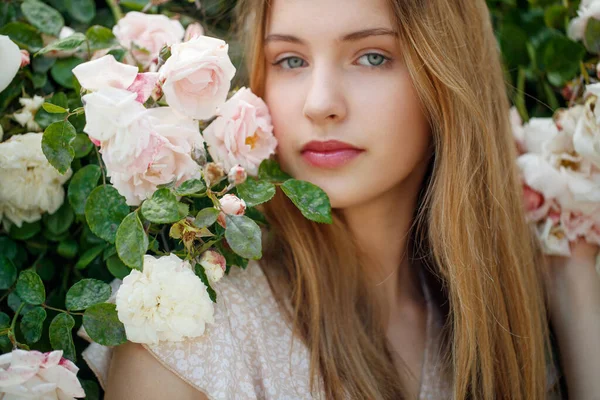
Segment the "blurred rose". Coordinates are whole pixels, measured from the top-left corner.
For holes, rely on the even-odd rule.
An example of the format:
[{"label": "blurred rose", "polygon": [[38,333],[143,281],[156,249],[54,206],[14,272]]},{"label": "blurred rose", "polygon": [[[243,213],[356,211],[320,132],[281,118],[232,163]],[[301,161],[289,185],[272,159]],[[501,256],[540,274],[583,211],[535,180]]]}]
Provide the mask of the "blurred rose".
[{"label": "blurred rose", "polygon": [[8,36],[0,35],[0,58],[2,61],[0,64],[0,92],[2,92],[11,82],[20,68],[22,56],[18,46],[13,42],[12,42]]},{"label": "blurred rose", "polygon": [[162,89],[168,104],[179,112],[196,119],[207,119],[213,117],[216,113],[217,108],[225,102],[231,83],[236,71],[228,55],[228,46],[223,40],[205,36],[200,36],[188,41],[171,47],[171,55],[159,71],[162,84]]},{"label": "blurred rose", "polygon": [[204,34],[204,30],[201,24],[197,22],[189,24],[185,31],[184,40],[184,41],[188,41],[195,38],[199,36],[203,36]]},{"label": "blurred rose", "polygon": [[537,225],[537,230],[538,236],[541,242],[544,253],[551,255],[569,256],[571,255],[569,243],[569,239],[559,224],[548,218],[546,221]]},{"label": "blurred rose", "polygon": [[3,399],[10,400],[29,399],[60,400],[85,397],[85,393],[76,375],[80,369],[73,362],[62,357],[62,350],[45,353],[17,349],[0,356],[0,393],[4,393]]},{"label": "blurred rose", "polygon": [[20,50],[21,54],[21,61],[20,66],[21,68],[26,66],[30,64],[30,55],[28,51],[23,49]]},{"label": "blurred rose", "polygon": [[600,19],[600,2],[596,1],[583,1],[581,4],[577,13],[577,17],[572,19],[569,24],[568,28],[567,33],[570,38],[574,40],[582,40],[584,36],[587,25],[589,18]]},{"label": "blurred rose", "polygon": [[0,144],[0,219],[4,213],[5,218],[19,227],[25,222],[34,222],[40,220],[43,213],[53,213],[63,204],[65,194],[63,185],[72,175],[70,168],[63,176],[49,163],[41,148],[42,133],[27,133],[25,134],[17,134]]},{"label": "blurred rose", "polygon": [[577,152],[596,166],[596,168],[600,168],[600,125],[598,120],[600,115],[600,111],[597,111],[597,96],[589,96],[585,103],[585,108],[583,113],[577,124],[573,138],[573,142],[574,148]]},{"label": "blurred rose", "polygon": [[37,132],[42,131],[40,127],[35,121],[35,116],[37,112],[45,101],[44,97],[36,95],[34,95],[33,98],[29,98],[23,97],[19,99],[19,103],[24,107],[20,111],[13,114],[13,118],[23,127],[26,127],[29,131],[33,131]]},{"label": "blurred rose", "polygon": [[243,167],[249,175],[256,176],[261,162],[273,155],[277,146],[277,141],[274,136],[269,111],[264,101],[252,93],[250,89],[242,88],[219,109],[218,117],[202,132],[209,147],[209,152],[213,159],[222,163],[227,170],[239,165]]},{"label": "blurred rose", "polygon": [[153,15],[136,12],[129,12],[114,26],[113,32],[119,41],[121,45],[130,50],[135,60],[146,69],[157,59],[160,51],[163,46],[176,44],[181,42],[184,35],[184,29],[180,22],[176,20],[172,20],[163,15]]}]

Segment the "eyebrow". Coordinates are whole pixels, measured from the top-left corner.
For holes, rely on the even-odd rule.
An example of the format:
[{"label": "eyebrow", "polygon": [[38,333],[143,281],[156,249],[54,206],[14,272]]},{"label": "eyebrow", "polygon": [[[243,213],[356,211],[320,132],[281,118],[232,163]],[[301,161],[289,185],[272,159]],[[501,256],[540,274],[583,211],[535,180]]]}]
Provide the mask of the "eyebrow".
[{"label": "eyebrow", "polygon": [[[398,37],[397,32],[386,28],[372,28],[358,31],[347,34],[340,38],[339,41],[348,41],[352,42],[356,41],[372,36],[389,36]],[[292,35],[278,34],[270,34],[264,38],[264,43],[265,45],[271,42],[280,41],[298,44],[306,44],[303,40],[297,37]]]}]

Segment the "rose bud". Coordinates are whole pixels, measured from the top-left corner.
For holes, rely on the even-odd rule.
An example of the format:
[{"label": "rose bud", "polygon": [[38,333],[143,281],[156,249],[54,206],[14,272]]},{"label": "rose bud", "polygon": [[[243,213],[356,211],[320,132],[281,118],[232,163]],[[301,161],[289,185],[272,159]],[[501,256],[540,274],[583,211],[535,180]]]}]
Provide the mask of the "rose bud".
[{"label": "rose bud", "polygon": [[218,217],[217,221],[222,227],[226,228],[226,218],[225,214],[232,215],[244,215],[246,208],[246,203],[241,199],[232,194],[228,194],[219,199],[221,208],[221,212]]},{"label": "rose bud", "polygon": [[199,165],[201,166],[205,166],[207,162],[207,154],[205,149],[203,145],[201,146],[195,146],[192,150],[191,156],[194,161]]},{"label": "rose bud", "polygon": [[244,168],[239,165],[237,165],[230,169],[228,176],[229,183],[235,186],[239,185],[245,182],[247,178],[247,174]]},{"label": "rose bud", "polygon": [[189,24],[185,31],[184,39],[184,43],[185,42],[194,38],[200,36],[204,35],[204,30],[201,24],[196,22],[196,23]]},{"label": "rose bud", "polygon": [[217,163],[212,162],[206,164],[204,168],[204,178],[208,187],[210,187],[219,182],[221,178],[225,176],[225,171],[221,165]]},{"label": "rose bud", "polygon": [[207,277],[210,283],[216,283],[223,277],[226,270],[226,261],[224,256],[218,252],[214,250],[206,250],[202,255],[199,260],[199,264],[203,267]]},{"label": "rose bud", "polygon": [[30,64],[30,55],[28,51],[23,49],[20,50],[21,56],[21,60],[20,67],[22,68]]}]

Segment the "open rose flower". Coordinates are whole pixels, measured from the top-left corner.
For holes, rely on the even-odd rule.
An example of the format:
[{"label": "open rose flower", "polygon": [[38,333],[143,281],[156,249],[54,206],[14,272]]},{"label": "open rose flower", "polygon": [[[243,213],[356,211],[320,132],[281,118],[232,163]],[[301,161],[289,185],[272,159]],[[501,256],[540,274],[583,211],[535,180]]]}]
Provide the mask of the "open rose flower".
[{"label": "open rose flower", "polygon": [[225,102],[236,70],[228,56],[228,44],[220,39],[204,36],[198,36],[188,41],[171,47],[171,55],[159,71],[162,89],[168,104],[179,112],[192,118],[199,119],[207,119],[212,117],[216,114],[217,108]]},{"label": "open rose flower", "polygon": [[70,169],[62,176],[48,161],[42,150],[41,144],[43,135],[39,133],[27,133],[15,135],[0,144],[0,216],[20,227],[25,222],[34,222],[40,220],[43,213],[54,213],[63,204],[65,195],[63,184],[71,177],[72,173]]},{"label": "open rose flower", "polygon": [[2,92],[11,82],[17,73],[21,65],[22,60],[22,56],[18,46],[13,42],[11,40],[8,36],[0,35],[0,58],[2,61],[0,64],[0,92]]},{"label": "open rose flower", "polygon": [[170,19],[163,15],[154,15],[137,12],[128,12],[123,19],[122,17],[113,28],[113,32],[119,41],[121,45],[130,50],[135,63],[140,64],[146,69],[157,59],[162,47],[180,43],[182,40],[185,32],[183,27],[179,21]]},{"label": "open rose flower", "polygon": [[18,349],[0,356],[0,393],[4,393],[3,399],[30,399],[61,400],[85,397],[85,393],[76,375],[80,369],[73,363],[62,357],[62,350],[43,353],[36,351],[27,351]]},{"label": "open rose flower", "polygon": [[116,307],[119,320],[124,324],[127,338],[133,342],[151,344],[156,344],[161,340],[174,341],[179,341],[200,336],[204,333],[206,323],[214,323],[214,308],[205,285],[194,272],[189,262],[183,260],[172,254],[158,258],[148,255],[144,255],[143,271],[132,270],[130,274],[124,278],[116,296]]},{"label": "open rose flower", "polygon": [[134,125],[138,130],[132,129],[126,134],[116,136],[108,142],[102,145],[101,151],[106,164],[108,173],[115,188],[126,198],[129,205],[138,205],[156,191],[158,185],[174,182],[180,184],[189,179],[200,177],[201,169],[192,157],[193,148],[203,146],[203,140],[196,121],[176,113],[169,107],[159,107],[146,110],[138,124]]},{"label": "open rose flower", "polygon": [[252,93],[250,89],[242,88],[233,95],[219,110],[218,117],[204,130],[203,134],[209,148],[209,152],[213,159],[221,163],[228,170],[239,164],[249,175],[256,176],[261,162],[273,155],[278,144],[273,134],[273,128],[270,114],[264,101]]}]

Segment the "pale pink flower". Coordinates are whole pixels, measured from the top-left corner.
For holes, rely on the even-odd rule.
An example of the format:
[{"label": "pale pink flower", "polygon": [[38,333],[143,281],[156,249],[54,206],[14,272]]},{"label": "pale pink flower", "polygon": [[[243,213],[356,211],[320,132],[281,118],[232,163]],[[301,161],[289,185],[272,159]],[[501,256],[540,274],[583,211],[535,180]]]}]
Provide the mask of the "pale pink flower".
[{"label": "pale pink flower", "polygon": [[242,88],[221,107],[217,118],[202,132],[209,147],[209,152],[213,159],[223,164],[227,170],[239,164],[245,169],[249,175],[256,176],[261,162],[273,155],[277,146],[277,141],[273,134],[273,128],[270,114],[264,101],[252,93],[250,89]]},{"label": "pale pink flower", "polygon": [[214,250],[206,250],[202,255],[199,260],[199,264],[203,267],[207,277],[210,283],[216,283],[223,277],[226,270],[226,261],[224,256],[218,252]]},{"label": "pale pink flower", "polygon": [[20,50],[21,54],[21,61],[20,66],[21,68],[26,66],[30,64],[30,55],[28,51],[24,49],[22,49]]},{"label": "pale pink flower", "polygon": [[228,174],[228,180],[230,184],[235,185],[235,186],[240,185],[245,182],[247,178],[247,174],[244,168],[239,165],[237,165],[230,169],[230,170]]},{"label": "pale pink flower", "polygon": [[181,42],[184,35],[184,29],[179,21],[170,19],[163,15],[154,15],[137,12],[128,12],[113,28],[113,32],[119,41],[121,45],[130,50],[135,60],[145,68],[147,68],[157,59],[161,49],[165,45],[169,46]]},{"label": "pale pink flower", "polygon": [[185,31],[184,40],[184,41],[188,41],[197,37],[200,36],[204,35],[204,30],[201,24],[197,22],[189,24]]},{"label": "pale pink flower", "polygon": [[600,19],[600,2],[596,1],[583,1],[577,13],[577,17],[572,19],[569,24],[567,31],[568,36],[572,39],[577,41],[583,39],[589,18]]},{"label": "pale pink flower", "polygon": [[207,119],[212,117],[216,114],[217,108],[225,102],[231,83],[236,71],[228,55],[228,44],[220,39],[204,36],[198,36],[186,42],[171,46],[171,55],[165,63],[159,70],[163,93],[168,104],[179,112],[196,119]]},{"label": "pale pink flower", "polygon": [[231,215],[243,215],[246,209],[246,205],[245,201],[232,194],[227,194],[220,199],[219,199],[221,210],[217,220],[221,226],[226,227],[226,214]]},{"label": "pale pink flower", "polygon": [[58,399],[81,398],[85,397],[85,393],[76,375],[79,369],[74,363],[62,357],[62,350],[43,353],[36,351],[27,351],[18,349],[0,356],[0,393],[4,393],[6,399]]}]

